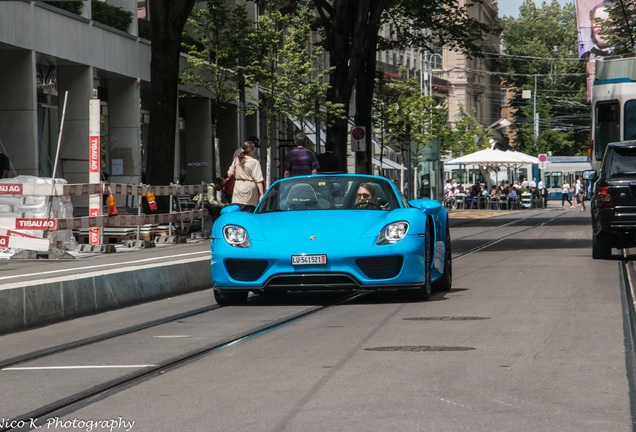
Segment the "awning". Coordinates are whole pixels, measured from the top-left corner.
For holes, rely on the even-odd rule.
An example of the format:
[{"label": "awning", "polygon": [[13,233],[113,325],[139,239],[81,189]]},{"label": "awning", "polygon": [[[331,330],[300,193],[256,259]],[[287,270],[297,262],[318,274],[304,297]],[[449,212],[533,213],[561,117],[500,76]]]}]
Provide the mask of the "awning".
[{"label": "awning", "polygon": [[382,166],[381,166],[380,161],[380,160],[374,157],[372,160],[373,164],[384,169],[406,170],[406,168],[401,164],[399,164],[389,159],[385,158],[383,158],[382,162]]}]

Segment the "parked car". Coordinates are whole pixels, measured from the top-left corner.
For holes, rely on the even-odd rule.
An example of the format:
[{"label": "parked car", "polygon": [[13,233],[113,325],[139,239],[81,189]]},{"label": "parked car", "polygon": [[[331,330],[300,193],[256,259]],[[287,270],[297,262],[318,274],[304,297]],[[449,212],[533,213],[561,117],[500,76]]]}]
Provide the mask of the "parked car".
[{"label": "parked car", "polygon": [[591,211],[593,230],[593,239],[592,254],[594,259],[609,259],[612,255],[612,248],[622,249],[636,246],[636,141],[612,142],[607,146],[599,172],[593,171],[587,171],[583,174],[590,180],[595,182],[591,202]]},{"label": "parked car", "polygon": [[249,292],[315,290],[364,290],[399,289],[409,300],[429,300],[432,290],[450,290],[452,285],[451,244],[447,211],[438,201],[427,199],[407,200],[389,179],[377,176],[346,174],[320,174],[282,179],[271,184],[253,213],[239,211],[238,206],[227,206],[213,225],[211,239],[211,276],[216,302],[222,305],[240,304],[246,302]]}]

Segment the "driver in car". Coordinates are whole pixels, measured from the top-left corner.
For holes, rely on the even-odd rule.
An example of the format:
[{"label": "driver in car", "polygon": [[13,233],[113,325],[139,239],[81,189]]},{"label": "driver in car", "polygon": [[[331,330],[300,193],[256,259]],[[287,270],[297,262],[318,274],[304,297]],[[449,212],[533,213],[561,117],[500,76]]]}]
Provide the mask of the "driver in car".
[{"label": "driver in car", "polygon": [[388,203],[384,200],[377,196],[375,190],[374,186],[369,183],[361,183],[358,188],[355,201],[354,208],[373,209],[377,209],[388,210],[389,208]]}]

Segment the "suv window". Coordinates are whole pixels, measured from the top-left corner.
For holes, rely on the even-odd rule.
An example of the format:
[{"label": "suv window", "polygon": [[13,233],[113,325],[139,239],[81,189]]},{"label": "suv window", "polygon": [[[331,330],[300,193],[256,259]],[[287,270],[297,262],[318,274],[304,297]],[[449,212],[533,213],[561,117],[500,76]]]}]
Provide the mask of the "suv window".
[{"label": "suv window", "polygon": [[615,147],[611,158],[608,162],[607,178],[613,178],[627,176],[636,176],[636,147]]}]

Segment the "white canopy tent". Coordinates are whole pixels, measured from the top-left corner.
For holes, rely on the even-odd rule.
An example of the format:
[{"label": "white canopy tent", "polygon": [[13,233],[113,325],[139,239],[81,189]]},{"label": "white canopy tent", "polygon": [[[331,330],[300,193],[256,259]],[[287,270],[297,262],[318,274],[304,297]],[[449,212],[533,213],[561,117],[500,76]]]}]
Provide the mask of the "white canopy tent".
[{"label": "white canopy tent", "polygon": [[490,172],[495,170],[496,174],[503,167],[509,170],[518,168],[525,165],[539,163],[538,158],[526,154],[521,152],[513,151],[503,151],[492,148],[488,148],[449,161],[446,163],[458,164],[461,166],[467,167],[471,165],[478,166],[484,175],[489,190],[490,188]]}]

